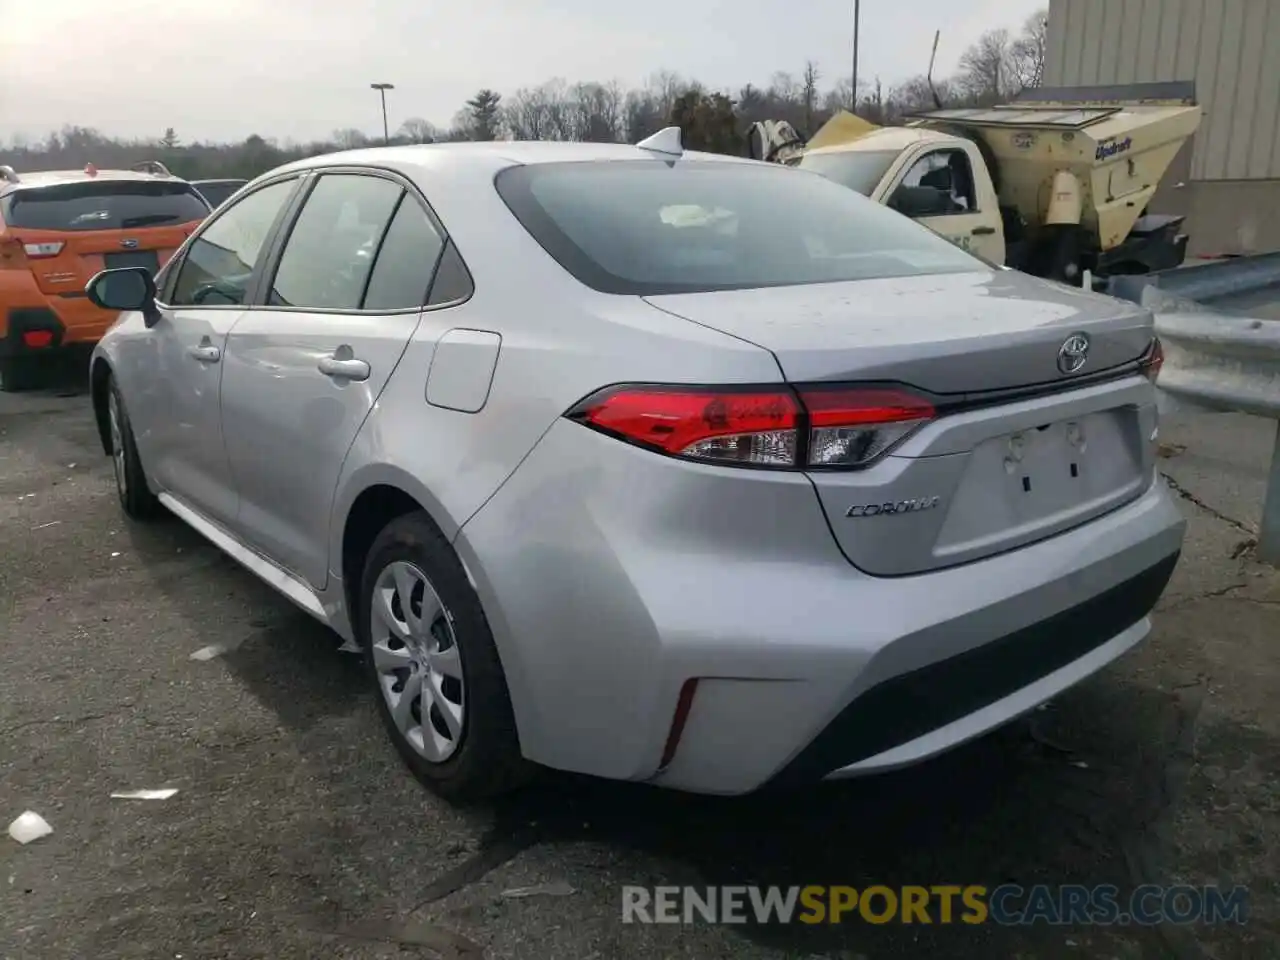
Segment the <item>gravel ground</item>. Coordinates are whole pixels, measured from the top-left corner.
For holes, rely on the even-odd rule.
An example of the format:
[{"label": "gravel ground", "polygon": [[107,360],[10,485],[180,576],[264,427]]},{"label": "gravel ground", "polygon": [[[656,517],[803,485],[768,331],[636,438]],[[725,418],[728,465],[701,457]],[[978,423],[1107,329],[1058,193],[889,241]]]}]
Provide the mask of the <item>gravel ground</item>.
[{"label": "gravel ground", "polygon": [[[1245,418],[1176,415],[1166,426],[1167,468],[1192,524],[1184,557],[1145,646],[1034,717],[933,763],[900,774],[781,796],[714,801],[556,775],[497,805],[462,812],[435,801],[402,768],[381,731],[354,659],[328,634],[174,520],[139,528],[122,520],[82,390],[71,380],[66,388],[0,398],[0,598],[0,821],[34,809],[53,825],[53,835],[24,847],[0,835],[0,959],[77,958],[504,958],[564,960],[855,958],[1280,957],[1280,808],[1277,804],[1280,576],[1253,563],[1248,552],[1274,429]],[[961,926],[639,926],[620,923],[622,885],[1010,883],[1216,883],[1251,887],[1250,920],[1244,927],[1105,928]],[[170,786],[180,791],[164,801],[110,800],[111,791]],[[233,652],[205,663],[189,655],[213,642],[234,645]],[[504,891],[554,883],[542,894],[512,899]]]}]

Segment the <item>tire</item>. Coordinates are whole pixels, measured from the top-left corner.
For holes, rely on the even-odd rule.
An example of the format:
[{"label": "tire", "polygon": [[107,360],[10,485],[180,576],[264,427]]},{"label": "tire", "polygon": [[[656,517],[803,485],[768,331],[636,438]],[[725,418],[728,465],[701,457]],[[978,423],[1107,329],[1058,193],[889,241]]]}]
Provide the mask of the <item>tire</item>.
[{"label": "tire", "polygon": [[108,382],[108,421],[112,448],[111,452],[117,492],[123,510],[130,519],[147,520],[156,517],[161,511],[161,505],[148,486],[144,469],[139,456],[134,436],[123,398],[113,375]]},{"label": "tire", "polygon": [[46,369],[44,364],[40,362],[44,357],[7,357],[0,360],[0,390],[11,393],[32,390],[42,385],[45,378]]},{"label": "tire", "polygon": [[[365,563],[353,629],[364,651],[365,666],[384,725],[405,763],[423,784],[449,802],[470,802],[510,792],[528,780],[534,768],[522,756],[506,681],[481,603],[452,547],[425,513],[417,512],[394,519],[377,536]],[[424,718],[422,691],[428,692],[432,701]],[[407,630],[406,607],[416,621],[416,629]],[[433,614],[430,624],[422,623],[429,609]]]}]

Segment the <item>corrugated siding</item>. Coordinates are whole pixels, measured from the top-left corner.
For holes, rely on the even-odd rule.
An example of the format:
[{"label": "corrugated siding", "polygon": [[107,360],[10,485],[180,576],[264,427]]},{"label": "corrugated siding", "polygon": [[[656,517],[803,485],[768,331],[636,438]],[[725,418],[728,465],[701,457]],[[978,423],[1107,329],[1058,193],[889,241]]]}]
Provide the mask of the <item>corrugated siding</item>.
[{"label": "corrugated siding", "polygon": [[1047,85],[1109,84],[1194,79],[1207,115],[1195,140],[1191,176],[1198,180],[1280,179],[1280,0],[1050,0],[1045,81]]}]

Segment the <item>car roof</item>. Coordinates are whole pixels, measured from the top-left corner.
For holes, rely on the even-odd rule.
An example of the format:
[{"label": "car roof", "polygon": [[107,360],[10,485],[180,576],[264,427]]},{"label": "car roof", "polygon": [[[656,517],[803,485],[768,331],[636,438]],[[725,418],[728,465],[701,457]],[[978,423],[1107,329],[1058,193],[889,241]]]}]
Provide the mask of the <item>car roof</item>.
[{"label": "car roof", "polygon": [[[506,167],[549,163],[641,160],[670,161],[670,157],[629,144],[545,141],[507,141],[469,142],[444,143],[365,148],[321,155],[293,162],[275,170],[272,174],[345,165],[384,167],[400,170],[410,168],[464,176],[468,173],[487,180]],[[686,150],[677,162],[696,162],[715,161],[752,164],[758,161],[737,157]]]},{"label": "car roof", "polygon": [[955,139],[939,131],[923,128],[901,127],[883,127],[869,132],[853,140],[807,150],[806,155],[828,155],[855,152],[878,151],[900,151],[921,142]]},{"label": "car roof", "polygon": [[152,173],[127,170],[100,169],[92,176],[83,169],[77,170],[57,170],[35,171],[26,173],[18,172],[19,183],[0,182],[0,195],[5,195],[27,189],[65,184],[98,181],[174,182],[179,183],[187,182],[178,177],[160,175]]}]

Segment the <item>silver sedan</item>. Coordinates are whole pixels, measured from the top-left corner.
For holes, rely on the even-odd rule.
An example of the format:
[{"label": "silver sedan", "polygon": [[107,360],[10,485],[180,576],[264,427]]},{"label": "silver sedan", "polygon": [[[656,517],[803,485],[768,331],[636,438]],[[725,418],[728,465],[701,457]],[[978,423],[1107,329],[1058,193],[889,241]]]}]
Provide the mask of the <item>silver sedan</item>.
[{"label": "silver sedan", "polygon": [[885,770],[931,757],[1032,709],[1139,644],[1180,553],[1185,524],[1157,474],[1154,376],[1162,359],[1149,314],[1134,306],[985,264],[904,217],[810,172],[684,151],[671,129],[637,146],[535,143],[450,144],[364,150],[299,161],[256,179],[206,220],[155,279],[142,270],[105,271],[88,285],[91,299],[122,314],[91,358],[92,398],[125,513],[139,520],[169,510],[307,612],[362,648],[371,690],[394,744],[414,773],[443,796],[460,801],[512,788],[540,766],[722,795]]}]

